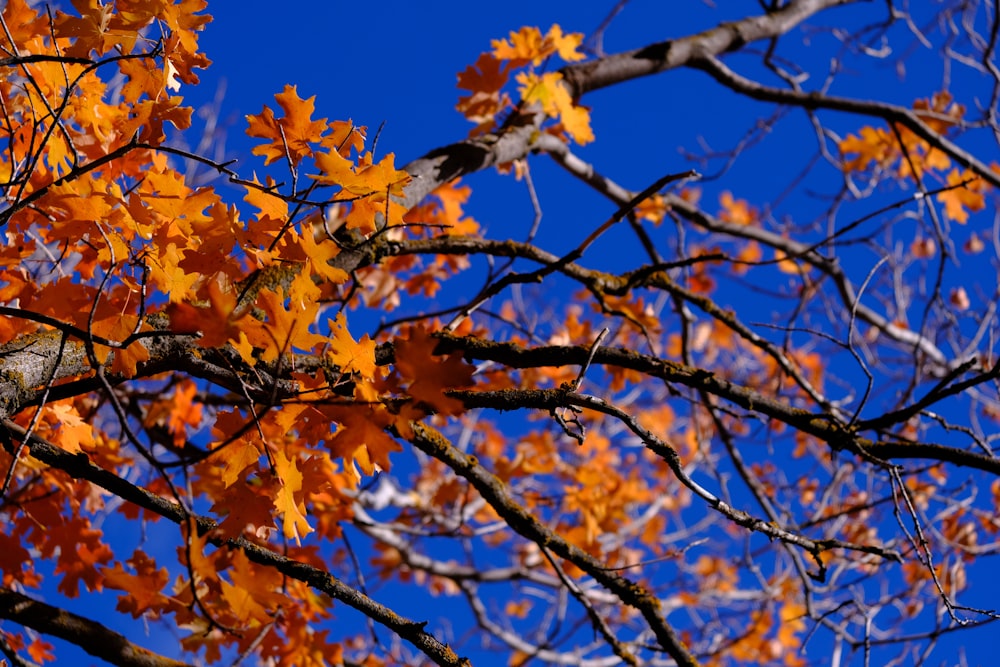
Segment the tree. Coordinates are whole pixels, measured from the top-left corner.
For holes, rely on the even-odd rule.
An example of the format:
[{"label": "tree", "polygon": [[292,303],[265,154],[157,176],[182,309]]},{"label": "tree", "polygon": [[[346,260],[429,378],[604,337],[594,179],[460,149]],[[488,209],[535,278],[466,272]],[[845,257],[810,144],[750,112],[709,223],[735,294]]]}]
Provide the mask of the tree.
[{"label": "tree", "polygon": [[[180,95],[210,63],[197,41],[209,18],[204,0],[80,1],[58,9],[9,0],[2,11],[0,111],[3,247],[0,251],[0,428],[4,532],[0,538],[0,649],[14,666],[51,662],[68,650],[55,637],[117,665],[235,664],[485,664],[660,665],[912,663],[955,657],[943,642],[997,619],[983,588],[1000,526],[1000,462],[992,452],[998,400],[996,234],[985,223],[997,200],[997,16],[977,2],[943,2],[924,8],[834,0],[765,1],[744,16],[627,52],[605,53],[601,40],[624,1],[587,40],[556,25],[524,28],[497,39],[460,75],[458,108],[474,128],[400,167],[364,126],[318,118],[317,101],[289,85],[245,123],[261,163],[249,170],[192,149],[192,113]],[[756,122],[728,148],[697,147],[693,126],[685,157],[643,142],[641,128],[613,126],[604,135],[588,106],[607,87],[626,97],[641,76],[670,78],[686,69],[713,81]],[[537,216],[518,236],[473,219],[470,176],[479,172],[525,184]],[[650,149],[681,165],[621,184],[585,151],[594,142],[618,143],[623,160]],[[854,72],[901,72],[922,67],[921,90],[900,104],[888,84],[873,97]],[[559,218],[562,202],[594,193],[608,203],[546,235],[540,213]],[[578,191],[549,196],[532,175],[549,160],[579,180]],[[159,651],[144,649],[150,625],[177,638]],[[769,175],[743,191],[743,167]],[[215,183],[196,183],[192,166],[218,174]]]}]

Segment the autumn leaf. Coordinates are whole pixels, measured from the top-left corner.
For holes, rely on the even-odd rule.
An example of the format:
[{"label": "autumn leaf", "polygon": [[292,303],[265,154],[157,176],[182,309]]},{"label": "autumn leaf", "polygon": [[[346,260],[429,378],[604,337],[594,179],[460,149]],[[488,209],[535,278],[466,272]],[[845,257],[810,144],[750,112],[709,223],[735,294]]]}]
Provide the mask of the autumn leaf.
[{"label": "autumn leaf", "polygon": [[47,416],[57,423],[56,431],[51,438],[59,445],[71,453],[82,452],[81,444],[90,448],[95,444],[93,427],[81,417],[75,406],[66,401],[62,401],[49,404],[47,412]]},{"label": "autumn leaf", "polygon": [[134,618],[138,618],[151,610],[158,612],[170,606],[170,599],[162,593],[171,578],[165,567],[157,568],[157,563],[144,552],[137,549],[127,561],[134,573],[126,571],[121,562],[115,562],[113,567],[102,569],[103,584],[109,588],[124,591],[123,595],[119,596],[116,609],[129,614]]},{"label": "autumn leaf", "polygon": [[474,65],[468,67],[458,75],[458,88],[470,91],[469,95],[461,96],[456,107],[467,119],[477,124],[473,132],[483,131],[492,126],[496,115],[510,104],[509,98],[501,92],[508,79],[508,64],[488,53],[482,53]]},{"label": "autumn leaf", "polygon": [[138,33],[121,25],[121,21],[111,5],[106,5],[98,0],[77,0],[73,3],[81,16],[77,17],[58,12],[56,17],[55,30],[56,35],[71,38],[74,43],[64,51],[68,56],[87,57],[94,50],[99,55],[105,54],[117,45],[125,52],[131,52],[138,38]]},{"label": "autumn leaf", "polygon": [[122,74],[127,77],[127,81],[122,87],[122,94],[125,100],[130,103],[135,103],[144,95],[149,99],[155,99],[166,90],[167,84],[163,69],[156,66],[154,61],[143,59],[128,59],[121,62],[120,67]]},{"label": "autumn leaf", "polygon": [[559,120],[563,128],[577,143],[583,145],[594,140],[589,121],[589,111],[574,104],[568,90],[562,83],[562,74],[555,72],[544,73],[540,76],[526,72],[521,72],[515,77],[519,84],[519,90],[525,103],[538,103],[548,115]]},{"label": "autumn leaf", "polygon": [[936,244],[934,239],[920,236],[914,239],[910,247],[911,252],[915,258],[928,259],[933,257],[936,253]]},{"label": "autumn leaf", "polygon": [[395,369],[406,386],[406,393],[422,404],[441,414],[460,414],[465,408],[459,400],[446,396],[444,392],[448,389],[469,387],[473,384],[472,377],[475,368],[465,363],[460,352],[454,352],[441,359],[433,354],[438,342],[422,327],[411,328],[408,339],[396,339],[395,344]]},{"label": "autumn leaf", "polygon": [[960,170],[956,168],[950,171],[947,176],[948,189],[937,194],[936,199],[944,205],[945,215],[950,219],[961,224],[965,224],[970,214],[984,209],[986,204],[984,194],[986,186],[983,180],[968,170]]},{"label": "autumn leaf", "polygon": [[388,196],[393,194],[401,196],[403,186],[411,180],[409,174],[394,168],[394,154],[390,153],[376,163],[371,162],[370,154],[363,155],[356,164],[333,151],[316,155],[316,162],[322,173],[312,177],[320,183],[340,186],[346,195],[341,198],[366,197],[378,194]]},{"label": "autumn leaf", "polygon": [[314,531],[305,516],[306,511],[302,499],[303,492],[302,485],[302,474],[299,470],[296,460],[288,458],[280,448],[272,452],[275,471],[279,483],[274,495],[274,506],[276,510],[282,517],[283,533],[286,539],[295,539],[297,544],[302,537]]},{"label": "autumn leaf", "polygon": [[278,355],[295,349],[310,350],[317,345],[325,343],[325,337],[309,331],[318,311],[318,304],[314,302],[305,302],[293,299],[286,300],[276,293],[269,290],[262,290],[258,298],[258,304],[268,316],[263,326],[268,338],[261,341],[260,345],[263,349],[261,359],[266,362],[274,361]]},{"label": "autumn leaf", "polygon": [[83,517],[74,517],[48,531],[45,540],[39,547],[40,556],[51,558],[57,554],[55,573],[63,575],[57,589],[68,597],[76,598],[79,594],[79,587],[82,583],[90,591],[99,590],[102,584],[103,578],[98,567],[112,560],[113,554],[110,546],[102,539],[104,532],[92,526],[90,521]]},{"label": "autumn leaf", "polygon": [[976,233],[972,233],[963,245],[963,251],[969,254],[977,254],[981,252],[985,249],[985,245],[981,238]]},{"label": "autumn leaf", "polygon": [[178,96],[161,96],[155,99],[142,101],[132,106],[130,117],[122,121],[119,132],[124,136],[130,137],[135,136],[139,141],[154,145],[160,145],[166,138],[164,124],[169,123],[179,130],[185,130],[191,126],[192,108],[181,106],[182,98]]},{"label": "autumn leaf", "polygon": [[291,229],[287,230],[281,239],[277,254],[282,260],[294,262],[302,262],[307,266],[302,275],[308,279],[313,276],[319,277],[326,282],[334,285],[346,283],[350,277],[344,270],[331,265],[331,260],[340,253],[340,249],[333,240],[323,238],[317,239],[317,235],[311,227],[305,227],[301,233]]},{"label": "autumn leaf", "polygon": [[251,151],[255,155],[265,156],[265,165],[284,158],[288,159],[292,166],[297,166],[304,157],[312,154],[313,150],[310,144],[318,144],[322,139],[322,134],[327,130],[327,119],[311,120],[315,109],[315,96],[304,100],[299,97],[295,86],[286,85],[282,92],[274,96],[284,113],[284,117],[276,118],[272,109],[265,105],[262,112],[256,115],[247,115],[248,127],[246,132],[249,136],[267,139],[268,143],[256,147]]},{"label": "autumn leaf", "polygon": [[842,167],[845,173],[856,172],[861,172],[873,167],[882,169],[890,167],[900,156],[896,142],[888,130],[866,126],[860,129],[857,135],[852,134],[841,141],[838,145],[841,154],[845,159]]},{"label": "autumn leaf", "polygon": [[536,66],[541,65],[544,59],[556,53],[566,62],[575,62],[585,57],[577,51],[584,37],[579,33],[563,34],[561,27],[555,23],[544,37],[537,27],[522,27],[519,31],[510,33],[508,39],[492,41],[493,55],[500,60],[509,60],[512,67],[516,68],[530,63]]},{"label": "autumn leaf", "polygon": [[657,226],[661,224],[667,212],[667,208],[663,196],[657,193],[643,200],[635,207],[634,212],[637,219],[646,220]]},{"label": "autumn leaf", "polygon": [[790,257],[785,251],[776,248],[774,252],[774,257],[777,268],[783,273],[794,275],[803,275],[807,273],[811,270],[810,266],[799,259],[794,257]]},{"label": "autumn leaf", "polygon": [[237,338],[245,331],[239,327],[239,323],[247,316],[243,309],[237,309],[237,295],[233,286],[227,284],[226,276],[217,273],[205,286],[208,304],[173,303],[168,305],[166,312],[170,320],[171,330],[177,333],[200,334],[198,342],[202,347],[217,347]]},{"label": "autumn leaf", "polygon": [[[219,443],[212,448],[211,460],[214,468],[221,471],[221,479],[226,487],[234,485],[247,468],[257,463],[263,451],[263,446],[256,437],[256,432],[246,430],[247,417],[237,410],[228,410],[217,413],[212,437]],[[238,436],[234,435],[240,433],[244,435]]]},{"label": "autumn leaf", "polygon": [[497,59],[511,61],[511,66],[520,67],[535,60],[535,65],[539,65],[547,53],[543,46],[543,40],[539,28],[526,26],[515,32],[511,32],[508,39],[492,41],[493,54]]},{"label": "autumn leaf", "polygon": [[211,509],[219,516],[225,517],[218,526],[219,533],[227,538],[236,538],[242,536],[245,532],[259,539],[267,538],[275,526],[272,515],[275,501],[256,485],[247,480],[244,474],[219,494]]},{"label": "autumn leaf", "polygon": [[757,210],[749,205],[746,199],[735,199],[730,191],[725,191],[719,196],[719,201],[722,208],[719,214],[719,219],[723,221],[741,225],[749,225],[756,224],[758,220],[759,214]]},{"label": "autumn leaf", "polygon": [[222,595],[239,622],[250,627],[257,627],[273,622],[274,611],[287,603],[287,597],[282,590],[285,585],[284,576],[270,568],[263,568],[251,562],[243,550],[234,550],[231,555],[231,567],[229,571],[232,583],[220,580]]},{"label": "autumn leaf", "polygon": [[345,313],[340,312],[335,320],[327,320],[331,333],[330,349],[327,354],[327,358],[344,373],[359,373],[362,377],[369,378],[374,377],[376,372],[375,357],[375,343],[366,335],[359,341],[355,341],[348,330]]},{"label": "autumn leaf", "polygon": [[460,178],[455,181],[439,186],[423,204],[415,207],[408,212],[405,219],[408,222],[418,222],[423,224],[440,226],[447,235],[459,236],[466,235],[474,235],[479,232],[480,226],[478,222],[464,213],[464,205],[468,202],[471,192],[471,187],[460,185]]},{"label": "autumn leaf", "polygon": [[954,306],[955,310],[960,312],[968,310],[971,304],[966,290],[961,286],[951,290],[949,297],[949,303]]}]

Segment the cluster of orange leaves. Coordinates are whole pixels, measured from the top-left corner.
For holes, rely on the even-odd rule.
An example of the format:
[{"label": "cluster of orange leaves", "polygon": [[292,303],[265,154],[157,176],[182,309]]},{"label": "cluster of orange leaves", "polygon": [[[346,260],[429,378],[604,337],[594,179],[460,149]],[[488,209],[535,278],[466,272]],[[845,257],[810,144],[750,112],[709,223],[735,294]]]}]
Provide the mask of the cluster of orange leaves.
[{"label": "cluster of orange leaves", "polygon": [[475,64],[458,75],[458,87],[470,93],[459,98],[457,109],[477,125],[473,133],[485,132],[494,128],[505,113],[511,112],[514,106],[508,93],[504,90],[513,72],[520,104],[530,107],[537,105],[547,116],[558,121],[550,130],[556,133],[565,133],[577,143],[585,144],[595,140],[590,125],[589,111],[575,102],[563,80],[562,73],[543,71],[551,58],[557,54],[564,62],[574,62],[585,58],[578,50],[583,36],[578,33],[564,34],[559,25],[553,25],[545,35],[536,27],[525,27],[516,32],[511,32],[508,39],[492,41],[493,51],[481,53]]},{"label": "cluster of orange leaves", "polygon": [[[294,375],[303,390],[297,402],[255,414],[247,410],[218,411],[209,435],[199,384],[170,374],[144,378],[147,397],[134,399],[144,429],[168,452],[185,453],[199,430],[211,456],[191,466],[190,500],[205,498],[222,521],[218,533],[266,542],[280,535],[296,541],[313,531],[335,538],[351,504],[344,494],[356,488],[361,475],[390,467],[389,454],[401,448],[387,430],[407,435],[410,422],[431,413],[454,414],[462,408],[444,390],[471,385],[472,369],[459,355],[435,356],[436,342],[424,328],[411,328],[396,339],[394,368],[376,366],[374,341],[351,336],[344,312],[324,318],[325,304],[341,294],[349,275],[329,263],[341,250],[331,237],[341,227],[365,238],[381,227],[406,234],[399,197],[409,178],[390,154],[377,161],[365,148],[365,129],[348,122],[313,119],[315,105],[290,86],[276,96],[277,106],[248,117],[249,135],[262,141],[253,153],[306,173],[328,207],[297,219],[287,197],[269,182],[247,184],[245,201],[254,212],[247,221],[211,187],[191,187],[162,146],[172,125],[178,132],[190,128],[191,112],[177,93],[210,62],[198,49],[198,33],[210,19],[203,0],[75,0],[76,15],[56,11],[52,23],[38,4],[11,0],[1,10],[10,37],[4,57],[42,56],[17,63],[18,75],[0,79],[4,111],[0,124],[0,183],[7,243],[0,250],[0,301],[34,316],[0,318],[0,344],[60,336],[36,320],[42,315],[100,338],[91,353],[119,383],[142,374],[150,352],[141,342],[122,343],[134,334],[156,330],[196,336],[200,353],[229,346],[247,367],[284,367],[301,351],[321,360],[321,369]],[[118,608],[134,615],[171,616],[193,632],[183,642],[213,662],[226,644],[249,650],[255,629],[274,628],[258,646],[259,654],[280,664],[317,665],[337,658],[341,649],[309,623],[328,614],[328,603],[235,551],[213,548],[192,532],[178,557],[192,575],[171,581],[166,569],[141,552],[120,561],[91,517],[105,502],[87,483],[70,479],[22,456],[10,495],[18,507],[0,540],[0,569],[4,585],[42,586],[31,549],[55,562],[59,591],[68,596],[109,588],[123,591]],[[127,446],[102,428],[107,423],[94,396],[80,396],[16,415],[15,421],[70,452],[83,452],[97,465],[122,472],[137,465]],[[453,185],[436,192],[436,200],[410,213],[438,233],[474,234],[479,226],[461,211],[469,189]],[[154,475],[146,487],[171,499],[179,492]],[[433,294],[435,280],[413,276],[405,288]],[[380,267],[358,277],[367,286],[395,268]],[[439,280],[463,267],[450,259],[440,261]],[[390,413],[382,398],[408,397],[405,407]],[[29,649],[37,661],[51,660],[44,643]],[[314,550],[302,547],[296,556],[319,567]],[[147,514],[128,504],[120,510],[127,519]],[[353,401],[332,392],[336,384],[350,386]],[[0,463],[6,471],[13,461],[3,452]],[[207,609],[217,626],[196,613]],[[219,627],[237,628],[221,638]],[[24,644],[5,631],[12,646]]]},{"label": "cluster of orange leaves", "polygon": [[[890,128],[870,126],[862,127],[857,134],[851,134],[838,143],[843,159],[843,169],[845,173],[871,174],[875,179],[890,174],[901,180],[920,181],[926,177],[932,178],[942,190],[935,197],[941,203],[948,218],[961,224],[966,223],[970,214],[985,209],[985,193],[989,186],[983,179],[967,169],[954,166],[950,157],[907,128],[897,124]],[[931,99],[919,99],[912,104],[915,115],[936,134],[946,136],[950,130],[961,123],[965,112],[964,106],[954,101],[949,92],[943,91],[933,95]]]}]

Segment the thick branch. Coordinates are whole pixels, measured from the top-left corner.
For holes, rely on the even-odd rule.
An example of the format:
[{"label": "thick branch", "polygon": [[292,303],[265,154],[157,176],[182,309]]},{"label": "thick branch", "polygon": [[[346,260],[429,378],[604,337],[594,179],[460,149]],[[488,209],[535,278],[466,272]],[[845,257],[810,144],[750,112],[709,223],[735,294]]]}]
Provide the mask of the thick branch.
[{"label": "thick branch", "polygon": [[[634,370],[661,380],[705,391],[749,411],[766,415],[829,444],[834,451],[845,450],[886,460],[897,458],[941,461],[1000,475],[1000,460],[972,452],[933,444],[877,442],[861,436],[856,430],[847,428],[831,416],[795,407],[778,398],[771,397],[718,376],[713,372],[619,348],[601,347],[593,354],[592,363]],[[501,343],[470,337],[455,337],[443,335],[436,353],[443,354],[461,350],[468,360],[497,362],[511,368],[558,367],[569,365],[584,365],[591,357],[591,350],[584,346],[552,346],[527,348],[511,343]]]},{"label": "thick branch", "polygon": [[47,604],[5,587],[0,587],[0,617],[33,629],[41,633],[57,637],[78,646],[90,654],[112,664],[124,667],[189,667],[188,663],[183,663],[151,652],[130,642],[126,637],[97,622]]},{"label": "thick branch", "polygon": [[658,73],[686,65],[699,59],[737,50],[752,42],[775,38],[788,33],[802,22],[825,9],[853,3],[858,0],[793,0],[777,10],[731,22],[725,22],[712,29],[688,37],[665,41],[630,51],[583,63],[570,65],[560,70],[572,89],[576,98],[586,93],[633,79]]},{"label": "thick branch", "polygon": [[[775,38],[787,33],[806,19],[828,8],[852,3],[857,0],[795,0],[772,12],[721,24],[712,29],[691,36],[659,43],[579,64],[570,65],[560,70],[575,99],[593,90],[687,65],[699,59],[735,50],[750,42]],[[521,116],[500,135],[487,135],[438,148],[403,167],[414,178],[406,188],[403,203],[407,208],[413,207],[438,186],[465,175],[494,165],[522,158],[530,153],[542,117],[537,114],[526,114]]]}]

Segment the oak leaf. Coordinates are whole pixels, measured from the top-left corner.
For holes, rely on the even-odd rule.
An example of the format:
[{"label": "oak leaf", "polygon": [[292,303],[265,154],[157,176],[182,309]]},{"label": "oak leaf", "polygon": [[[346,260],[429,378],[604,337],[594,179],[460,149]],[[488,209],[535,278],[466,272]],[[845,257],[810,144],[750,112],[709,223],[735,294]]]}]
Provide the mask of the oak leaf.
[{"label": "oak leaf", "polygon": [[265,539],[272,529],[276,528],[273,519],[274,501],[262,489],[259,483],[253,483],[247,479],[248,470],[245,469],[232,484],[228,485],[226,489],[217,495],[217,499],[210,510],[220,516],[225,516],[217,529],[224,538],[237,538],[248,532],[258,539]]},{"label": "oak leaf", "polygon": [[424,327],[416,327],[410,330],[408,338],[395,340],[395,368],[403,382],[407,384],[406,392],[418,402],[441,414],[456,415],[464,411],[464,405],[457,399],[446,396],[444,392],[448,389],[472,387],[474,367],[464,362],[462,352],[453,352],[442,358],[435,356],[434,351],[438,343]]},{"label": "oak leaf", "polygon": [[333,456],[345,459],[345,469],[353,478],[356,484],[359,480],[358,469],[366,475],[372,475],[378,470],[390,470],[389,454],[403,449],[385,430],[396,420],[382,405],[365,405],[339,406],[335,405],[323,408],[324,413],[337,424],[336,433],[327,442]]},{"label": "oak leaf", "polygon": [[510,61],[512,67],[520,67],[529,63],[535,66],[541,65],[544,59],[556,53],[565,61],[572,62],[583,59],[584,55],[577,51],[584,37],[579,33],[564,34],[559,24],[553,24],[544,38],[537,27],[523,27],[516,32],[511,32],[508,39],[492,41],[493,55],[498,59]]},{"label": "oak leaf", "polygon": [[298,467],[296,459],[287,457],[280,448],[272,452],[275,473],[280,483],[275,491],[274,506],[278,513],[282,515],[283,533],[286,539],[294,539],[298,544],[301,537],[313,531],[305,516],[305,508],[302,498],[303,494],[302,483],[303,476]]},{"label": "oak leaf", "polygon": [[985,208],[985,202],[984,191],[987,187],[983,180],[968,170],[960,170],[954,167],[946,177],[948,189],[937,194],[936,199],[944,205],[945,215],[953,221],[963,224],[967,222],[970,212],[977,212]]},{"label": "oak leaf", "polygon": [[222,274],[216,274],[205,286],[208,304],[170,303],[165,310],[170,320],[171,330],[176,333],[201,334],[197,344],[203,347],[218,347],[233,339],[238,340],[241,333],[246,331],[237,324],[246,317],[245,309],[237,309],[237,293]]},{"label": "oak leaf", "polygon": [[127,562],[136,573],[127,572],[120,562],[116,562],[113,567],[103,569],[104,585],[110,588],[123,591],[125,594],[118,597],[117,610],[131,614],[135,619],[150,611],[159,611],[169,605],[169,599],[161,592],[169,582],[170,577],[166,567],[157,568],[155,561],[142,551],[136,550]]},{"label": "oak leaf", "polygon": [[249,136],[265,139],[269,142],[252,149],[252,154],[265,156],[265,166],[283,158],[288,159],[292,166],[297,166],[304,157],[313,153],[311,144],[320,142],[327,127],[326,119],[312,120],[311,116],[315,110],[315,96],[304,100],[298,96],[296,86],[286,85],[283,91],[274,96],[284,113],[284,117],[276,118],[271,108],[265,105],[261,113],[256,115],[247,115],[248,127],[246,132]]},{"label": "oak leaf", "polygon": [[589,120],[589,111],[583,107],[575,105],[566,86],[562,82],[562,74],[558,72],[548,72],[539,76],[530,72],[521,72],[515,78],[520,85],[519,90],[525,103],[538,103],[549,117],[558,118],[564,130],[579,144],[583,145],[594,140]]},{"label": "oak leaf", "polygon": [[237,410],[217,412],[213,436],[220,444],[213,448],[211,459],[213,467],[217,469],[221,468],[221,478],[226,488],[236,482],[247,468],[257,463],[263,451],[263,447],[255,433],[247,430],[247,417]]},{"label": "oak leaf", "polygon": [[469,66],[458,75],[458,87],[471,93],[459,98],[456,108],[468,119],[478,125],[472,132],[485,130],[492,125],[497,114],[509,105],[509,97],[501,92],[507,82],[509,66],[500,59],[488,53],[482,53],[475,64]]},{"label": "oak leaf", "polygon": [[373,378],[376,372],[375,355],[375,344],[367,334],[359,341],[355,341],[348,330],[345,313],[339,312],[335,320],[328,320],[331,336],[330,348],[326,357],[344,373],[358,373],[365,378]]}]

